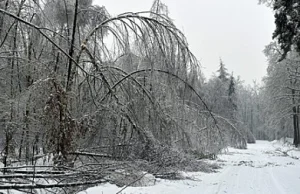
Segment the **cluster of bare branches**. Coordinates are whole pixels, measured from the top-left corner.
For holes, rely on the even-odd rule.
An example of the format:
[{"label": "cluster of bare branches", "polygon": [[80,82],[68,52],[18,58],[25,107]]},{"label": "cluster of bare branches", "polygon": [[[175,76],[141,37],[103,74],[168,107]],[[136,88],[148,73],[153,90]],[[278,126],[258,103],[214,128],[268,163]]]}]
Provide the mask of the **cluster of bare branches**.
[{"label": "cluster of bare branches", "polygon": [[299,146],[300,142],[299,115],[300,111],[299,102],[299,67],[300,63],[299,59],[299,55],[296,51],[292,51],[287,54],[286,58],[280,61],[279,60],[282,54],[279,46],[276,42],[272,42],[267,46],[265,50],[265,54],[268,58],[269,63],[268,70],[268,74],[265,79],[265,87],[263,93],[262,99],[264,99],[266,105],[265,109],[266,115],[266,125],[268,128],[268,133],[272,139],[278,139],[288,137],[294,137],[294,146]]},{"label": "cluster of bare branches", "polygon": [[[61,188],[100,183],[107,180],[106,175],[115,172],[121,165],[112,167],[107,162],[143,159],[160,167],[187,163],[181,153],[198,150],[202,152],[217,152],[224,147],[222,127],[218,125],[217,119],[203,99],[202,87],[203,81],[198,61],[190,51],[184,34],[178,30],[168,17],[167,8],[159,1],[155,1],[150,12],[126,13],[113,17],[102,7],[93,5],[91,0],[47,0],[42,2],[31,0],[7,0],[0,4],[0,71],[1,133],[0,142],[2,169],[0,189],[20,189],[24,190]],[[208,144],[213,145],[215,149],[209,149]]]}]

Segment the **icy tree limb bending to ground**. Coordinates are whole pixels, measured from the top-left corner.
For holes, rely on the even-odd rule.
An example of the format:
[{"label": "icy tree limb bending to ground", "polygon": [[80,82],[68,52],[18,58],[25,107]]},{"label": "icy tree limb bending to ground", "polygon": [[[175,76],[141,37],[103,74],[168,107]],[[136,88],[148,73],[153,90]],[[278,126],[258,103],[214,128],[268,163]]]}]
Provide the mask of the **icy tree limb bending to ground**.
[{"label": "icy tree limb bending to ground", "polygon": [[[228,144],[226,135],[231,136],[232,130],[224,131],[203,98],[203,82],[198,61],[190,51],[184,34],[178,30],[168,17],[164,6],[156,0],[152,12],[127,13],[111,18],[104,7],[93,6],[91,0],[71,0],[65,1],[47,0],[42,3],[28,0],[20,4],[9,2],[7,9],[0,8],[2,29],[8,29],[5,33],[0,33],[1,51],[11,51],[0,59],[4,66],[0,76],[12,81],[10,83],[1,81],[5,88],[11,88],[11,95],[5,90],[3,94],[10,97],[5,99],[3,110],[0,114],[5,136],[3,158],[5,183],[0,183],[0,189],[24,189],[61,188],[100,183],[105,181],[119,169],[133,169],[128,163],[122,163],[118,166],[112,165],[117,161],[135,161],[142,160],[151,166],[182,168],[193,165],[195,160],[185,155],[195,153],[216,153]],[[23,173],[16,175],[11,168],[15,166],[25,166],[34,166],[32,174]],[[43,176],[38,170],[47,163],[51,166],[47,170],[61,171],[63,174]],[[239,141],[244,141],[243,134],[238,134]],[[3,27],[12,26],[11,30]],[[52,182],[46,185],[47,180]]]}]

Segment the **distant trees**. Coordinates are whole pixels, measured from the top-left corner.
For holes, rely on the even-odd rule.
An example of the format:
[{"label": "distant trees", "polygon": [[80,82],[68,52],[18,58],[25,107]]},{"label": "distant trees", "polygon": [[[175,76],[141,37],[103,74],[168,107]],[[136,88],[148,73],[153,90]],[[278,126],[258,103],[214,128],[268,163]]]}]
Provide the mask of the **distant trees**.
[{"label": "distant trees", "polygon": [[251,85],[246,86],[239,81],[237,81],[238,103],[237,101],[238,107],[238,116],[242,122],[247,131],[247,138],[249,143],[255,142],[255,139],[266,140],[270,139],[267,133],[265,122],[265,115],[264,111],[265,109],[265,105],[261,86],[255,82]]},{"label": "distant trees", "polygon": [[221,59],[220,61],[220,65],[217,71],[217,75],[211,78],[207,83],[205,87],[206,101],[212,111],[216,116],[218,121],[224,137],[228,143],[234,146],[242,148],[246,148],[246,141],[247,137],[246,130],[243,123],[239,117],[239,106],[238,102],[239,98],[238,93],[239,95],[238,89],[236,86],[236,81],[232,74],[230,77],[224,63]]}]

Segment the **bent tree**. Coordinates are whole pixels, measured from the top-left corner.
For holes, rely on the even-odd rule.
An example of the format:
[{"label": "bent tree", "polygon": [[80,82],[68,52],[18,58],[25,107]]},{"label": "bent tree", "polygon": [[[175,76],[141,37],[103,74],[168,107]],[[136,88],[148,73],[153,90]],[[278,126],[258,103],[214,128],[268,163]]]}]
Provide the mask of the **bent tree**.
[{"label": "bent tree", "polygon": [[[143,160],[161,168],[168,166],[185,165],[190,161],[181,156],[185,153],[196,153],[217,152],[226,145],[223,136],[227,134],[218,123],[217,119],[202,99],[201,89],[203,84],[198,61],[190,51],[185,36],[173,23],[168,16],[166,6],[156,0],[150,12],[127,13],[111,17],[104,7],[93,5],[91,0],[48,0],[44,1],[28,0],[7,0],[0,8],[0,22],[1,32],[0,37],[1,83],[1,130],[5,136],[0,138],[4,174],[5,184],[0,184],[0,189],[51,189],[55,189],[93,184],[111,180],[110,174],[115,174],[116,170],[129,165],[125,161]],[[47,184],[50,179],[53,184]],[[240,141],[244,138],[239,135]]]}]

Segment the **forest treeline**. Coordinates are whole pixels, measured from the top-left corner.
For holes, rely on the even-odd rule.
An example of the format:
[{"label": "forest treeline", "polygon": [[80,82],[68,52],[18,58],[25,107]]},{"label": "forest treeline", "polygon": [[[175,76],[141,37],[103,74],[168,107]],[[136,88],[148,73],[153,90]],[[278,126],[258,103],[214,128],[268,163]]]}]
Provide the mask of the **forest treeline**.
[{"label": "forest treeline", "polygon": [[280,41],[272,43],[264,50],[269,60],[268,74],[262,85],[245,86],[239,77],[230,74],[222,60],[214,76],[205,80],[198,61],[189,49],[185,36],[174,24],[168,15],[168,7],[159,0],[154,1],[149,12],[127,13],[112,17],[104,6],[94,5],[92,0],[1,0],[0,5],[0,155],[1,162],[0,189],[12,189],[30,192],[34,189],[42,189],[57,193],[66,188],[71,188],[67,193],[78,191],[89,185],[110,181],[116,183],[116,174],[125,174],[134,167],[161,176],[168,176],[170,169],[202,170],[196,159],[213,158],[225,148],[231,146],[246,149],[247,143],[255,143],[255,138],[271,140],[282,137],[293,137],[295,129],[299,131],[299,96],[297,66],[298,51],[293,51],[281,53]]}]

